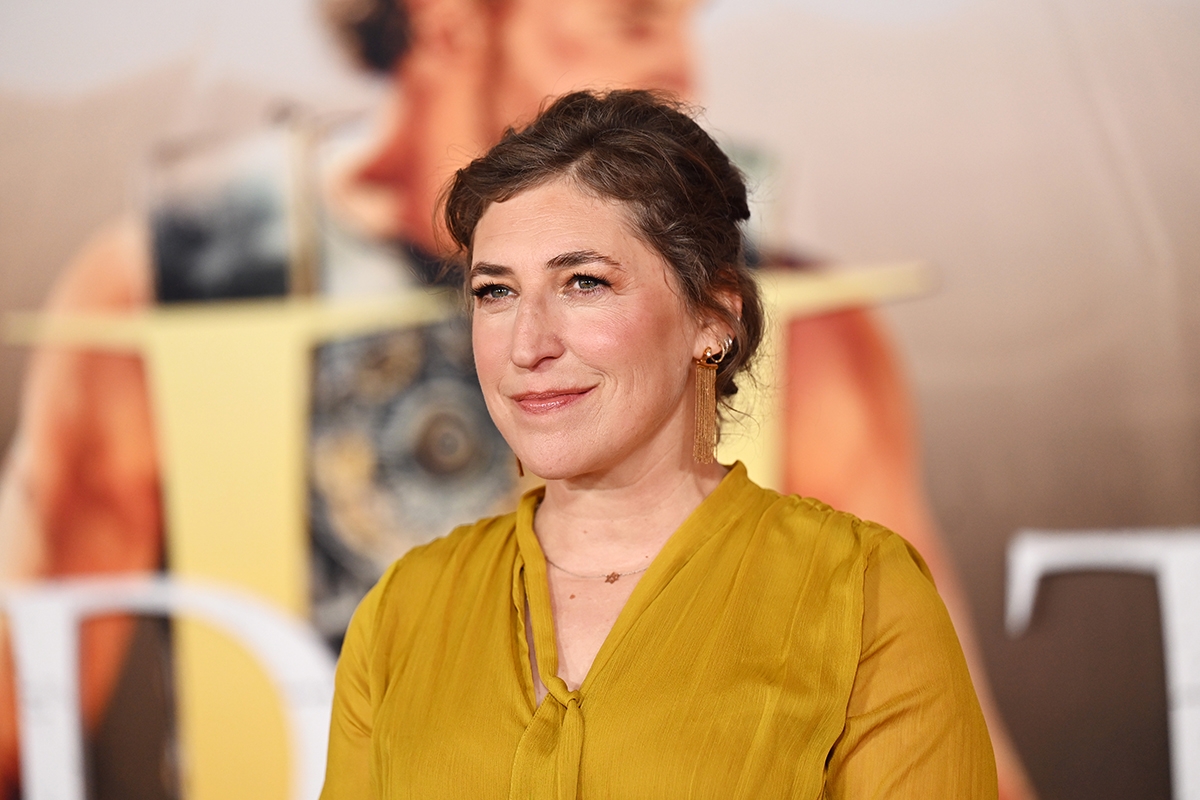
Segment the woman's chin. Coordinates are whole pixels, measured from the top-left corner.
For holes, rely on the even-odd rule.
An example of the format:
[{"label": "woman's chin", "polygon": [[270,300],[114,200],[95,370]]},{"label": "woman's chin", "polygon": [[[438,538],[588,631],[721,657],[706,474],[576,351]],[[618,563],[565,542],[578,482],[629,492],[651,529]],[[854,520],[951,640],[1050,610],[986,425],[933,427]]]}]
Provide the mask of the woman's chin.
[{"label": "woman's chin", "polygon": [[566,480],[576,476],[577,472],[560,464],[519,458],[525,475],[532,475],[546,481]]},{"label": "woman's chin", "polygon": [[530,453],[518,456],[526,475],[532,474],[545,481],[556,481],[576,479],[603,470],[601,465],[590,459],[564,457],[559,453],[551,454]]}]

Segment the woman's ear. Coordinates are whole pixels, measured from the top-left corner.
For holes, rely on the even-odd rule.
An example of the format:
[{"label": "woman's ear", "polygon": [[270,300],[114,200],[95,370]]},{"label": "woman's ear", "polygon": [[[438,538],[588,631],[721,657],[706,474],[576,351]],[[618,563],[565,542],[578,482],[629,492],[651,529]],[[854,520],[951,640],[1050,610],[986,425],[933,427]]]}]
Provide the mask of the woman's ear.
[{"label": "woman's ear", "polygon": [[725,340],[736,338],[736,331],[730,327],[729,318],[740,319],[742,307],[742,299],[740,295],[731,291],[720,291],[716,299],[718,304],[726,309],[729,314],[725,315],[708,312],[707,320],[698,332],[696,351],[693,356],[697,359],[702,358],[706,348],[715,351],[720,351]]},{"label": "woman's ear", "polygon": [[740,321],[741,317],[743,304],[741,295],[731,291],[724,291],[719,294],[719,301],[729,312],[732,318]]}]

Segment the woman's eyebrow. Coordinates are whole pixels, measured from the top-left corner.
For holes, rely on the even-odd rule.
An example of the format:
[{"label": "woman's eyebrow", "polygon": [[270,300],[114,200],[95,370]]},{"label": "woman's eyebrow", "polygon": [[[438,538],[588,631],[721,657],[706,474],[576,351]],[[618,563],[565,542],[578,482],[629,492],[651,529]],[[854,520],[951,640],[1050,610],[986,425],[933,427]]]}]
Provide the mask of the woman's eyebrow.
[{"label": "woman's eyebrow", "polygon": [[469,269],[468,279],[472,278],[477,275],[494,276],[506,276],[512,274],[511,268],[486,262],[477,262]]},{"label": "woman's eyebrow", "polygon": [[586,264],[599,262],[614,267],[620,268],[621,264],[609,256],[593,250],[587,249],[583,250],[570,251],[556,255],[546,262],[547,269],[555,270],[572,268]]},{"label": "woman's eyebrow", "polygon": [[[623,266],[616,260],[600,252],[588,249],[563,252],[546,261],[546,268],[550,270],[560,270],[569,269],[591,263],[602,263],[619,269]],[[468,274],[468,280],[476,276],[505,277],[513,274],[512,268],[505,266],[481,261],[472,265]]]}]

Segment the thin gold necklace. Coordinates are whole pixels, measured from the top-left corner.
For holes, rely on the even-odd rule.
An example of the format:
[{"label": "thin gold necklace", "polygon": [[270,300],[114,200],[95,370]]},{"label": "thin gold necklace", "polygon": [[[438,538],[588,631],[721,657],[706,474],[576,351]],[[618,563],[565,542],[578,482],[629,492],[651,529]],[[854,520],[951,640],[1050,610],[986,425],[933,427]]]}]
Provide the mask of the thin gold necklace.
[{"label": "thin gold necklace", "polygon": [[581,579],[590,580],[595,580],[604,579],[605,582],[611,584],[616,582],[622,577],[637,574],[644,572],[649,568],[649,564],[637,570],[625,572],[620,572],[614,571],[607,574],[595,575],[585,575],[573,572],[560,566],[544,556],[545,560],[549,565],[562,572],[570,576]]}]

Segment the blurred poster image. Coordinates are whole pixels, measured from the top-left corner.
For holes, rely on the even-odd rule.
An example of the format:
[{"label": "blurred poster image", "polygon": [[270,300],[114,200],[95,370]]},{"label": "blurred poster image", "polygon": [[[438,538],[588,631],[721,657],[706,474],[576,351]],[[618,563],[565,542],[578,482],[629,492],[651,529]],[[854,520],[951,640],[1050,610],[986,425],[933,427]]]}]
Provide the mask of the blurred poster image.
[{"label": "blurred poster image", "polygon": [[[1048,613],[1022,641],[1007,640],[1001,626],[1005,544],[1014,529],[1192,524],[1200,518],[1196,357],[1200,340],[1196,159],[1197,5],[1166,0],[1077,0],[1027,5],[981,0],[893,3],[820,0],[429,0],[185,2],[151,11],[126,1],[96,12],[74,0],[50,0],[0,9],[0,318],[15,310],[89,316],[395,300],[443,282],[434,214],[437,195],[453,172],[552,97],[577,87],[647,87],[709,107],[704,118],[747,171],[755,188],[752,261],[766,269],[830,269],[809,254],[835,253],[851,261],[932,260],[946,279],[939,295],[882,312],[858,307],[789,323],[785,355],[765,379],[786,395],[788,459],[778,488],[814,496],[898,530],[925,555],[962,637],[995,739],[1003,800],[1033,799],[1024,763],[1046,797],[1168,796],[1166,703],[1153,586],[1105,582],[1047,590]],[[474,378],[466,320],[328,336],[306,351],[298,511],[303,616],[334,651],[357,601],[393,559],[463,522],[508,509],[521,489],[511,454],[489,420]],[[0,581],[16,583],[171,568],[151,388],[136,355],[68,346],[0,349],[0,435],[12,435],[0,489]],[[185,796],[193,763],[179,742],[172,623],[143,620],[132,634],[116,618],[85,628],[81,658],[89,790],[95,798]],[[0,613],[0,800],[18,797],[18,754],[4,616]],[[358,72],[333,82],[330,52],[336,36]],[[120,201],[134,183],[138,202]]]},{"label": "blurred poster image", "polygon": [[[220,304],[289,297],[396,296],[439,280],[435,201],[452,172],[499,137],[507,126],[531,119],[546,98],[575,88],[628,87],[655,89],[693,100],[692,2],[630,3],[607,0],[518,0],[505,6],[450,0],[410,5],[381,0],[330,5],[330,17],[362,65],[388,78],[387,112],[366,141],[347,148],[335,126],[275,124],[230,137],[166,146],[151,166],[150,219],[154,295],[162,305]],[[308,459],[311,621],[335,648],[357,602],[389,563],[414,545],[448,532],[453,525],[509,507],[517,487],[512,457],[489,420],[473,375],[467,326],[461,319],[435,325],[326,342],[313,352]],[[850,317],[811,320],[793,335],[795,352],[806,354],[798,375],[764,375],[768,383],[844,395],[834,421],[825,402],[795,404],[800,426],[807,420],[823,432],[805,440],[803,485],[784,486],[903,529],[932,563],[972,655],[969,619],[936,529],[926,524],[907,400],[897,364],[870,315],[850,311]],[[761,214],[754,232],[763,266],[792,266],[805,260],[783,251],[775,214]],[[1002,756],[1002,772],[1015,800],[1031,796],[974,664]],[[760,147],[739,149],[757,185],[771,185],[772,161]],[[843,469],[856,459],[874,459],[882,469],[877,485]],[[879,428],[885,433],[878,441],[846,437],[843,432]]]},{"label": "blurred poster image", "polygon": [[[507,508],[516,487],[513,456],[492,423],[475,378],[468,320],[461,316],[435,325],[337,340],[317,345],[313,354],[309,462],[313,625],[336,649],[358,601],[392,562],[412,547],[447,533],[455,526]],[[152,166],[150,199],[157,300],[166,304],[231,301],[314,294],[344,301],[403,291],[439,280],[441,262],[409,245],[366,238],[331,214],[316,190],[318,180],[353,143],[354,125],[307,118],[294,109],[288,119],[265,124],[260,131],[162,147]]]},{"label": "blurred poster image", "polygon": [[151,166],[151,217],[157,298],[160,303],[172,303],[286,296],[293,252],[299,244],[298,194],[307,187],[296,186],[298,175],[292,131],[281,126],[254,136],[230,141],[204,141],[162,148]]},{"label": "blurred poster image", "polygon": [[410,548],[444,534],[457,525],[498,511],[511,499],[516,484],[513,455],[490,420],[474,375],[469,334],[463,321],[333,343],[317,350],[311,448],[312,526],[314,539],[313,620],[319,632],[333,643],[339,642],[356,604],[387,567]]},{"label": "blurred poster image", "polygon": [[[332,341],[318,346],[314,354],[309,472],[311,492],[310,521],[313,538],[313,624],[332,645],[338,646],[354,607],[387,566],[412,547],[445,534],[455,526],[504,509],[516,492],[514,457],[492,423],[475,377],[468,320],[458,316],[440,324]],[[318,218],[319,262],[317,282],[320,295],[336,300],[393,294],[417,287],[442,285],[441,260],[402,240],[373,238],[324,203]],[[327,177],[364,145],[362,127],[353,122],[323,125],[315,138],[313,171]]]}]

